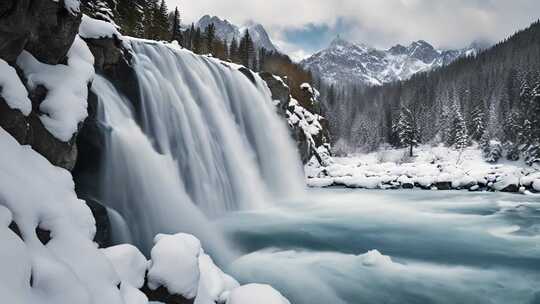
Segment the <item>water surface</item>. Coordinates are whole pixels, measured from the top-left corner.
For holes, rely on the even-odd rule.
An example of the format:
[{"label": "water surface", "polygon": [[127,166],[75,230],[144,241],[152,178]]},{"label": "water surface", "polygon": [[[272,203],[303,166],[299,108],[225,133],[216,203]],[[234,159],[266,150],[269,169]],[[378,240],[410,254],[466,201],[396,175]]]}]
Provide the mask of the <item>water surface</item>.
[{"label": "water surface", "polygon": [[309,197],[301,201],[285,203],[274,209],[231,214],[219,223],[243,254],[231,265],[229,271],[243,282],[269,283],[283,292],[295,304],[336,303],[540,303],[540,197],[510,194],[407,190],[393,191],[371,191],[340,189],[310,190]]}]

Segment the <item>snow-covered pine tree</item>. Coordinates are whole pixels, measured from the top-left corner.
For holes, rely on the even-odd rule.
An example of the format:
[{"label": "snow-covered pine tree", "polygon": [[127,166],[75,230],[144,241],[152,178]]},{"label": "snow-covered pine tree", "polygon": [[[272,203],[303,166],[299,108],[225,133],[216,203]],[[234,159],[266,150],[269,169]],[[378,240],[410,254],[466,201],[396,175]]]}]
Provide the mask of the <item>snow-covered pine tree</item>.
[{"label": "snow-covered pine tree", "polygon": [[117,0],[82,0],[81,3],[81,8],[83,13],[95,19],[106,21],[114,25],[118,28],[119,27],[116,22],[117,14],[117,4],[118,6]]},{"label": "snow-covered pine tree", "polygon": [[398,133],[399,139],[403,146],[409,147],[409,155],[414,157],[413,150],[414,147],[418,146],[419,142],[419,132],[414,115],[407,107],[403,106],[401,111],[399,120],[396,129]]},{"label": "snow-covered pine tree", "polygon": [[496,163],[501,158],[503,153],[503,149],[502,145],[499,141],[495,140],[490,140],[487,145],[483,150],[483,155],[485,160],[490,163]]},{"label": "snow-covered pine tree", "polygon": [[485,132],[485,112],[483,104],[478,104],[473,110],[471,114],[471,138],[476,141],[480,141]]},{"label": "snow-covered pine tree", "polygon": [[463,151],[470,143],[468,131],[467,124],[460,111],[459,108],[456,108],[454,125],[455,129],[454,131],[455,137],[455,143],[454,145],[456,149],[460,151],[457,161],[459,163]]}]

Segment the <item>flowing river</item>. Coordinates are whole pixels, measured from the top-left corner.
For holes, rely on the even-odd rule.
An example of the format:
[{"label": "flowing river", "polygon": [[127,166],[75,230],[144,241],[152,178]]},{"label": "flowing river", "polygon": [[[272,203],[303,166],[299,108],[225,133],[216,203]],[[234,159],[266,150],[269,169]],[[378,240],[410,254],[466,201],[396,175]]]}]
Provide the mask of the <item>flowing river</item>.
[{"label": "flowing river", "polygon": [[365,191],[342,189],[310,190],[306,199],[289,203],[269,210],[231,213],[218,223],[241,252],[241,257],[230,266],[229,271],[242,281],[269,283],[279,289],[295,304],[332,303],[524,303],[540,303],[540,197],[495,193],[474,193],[454,191]]}]

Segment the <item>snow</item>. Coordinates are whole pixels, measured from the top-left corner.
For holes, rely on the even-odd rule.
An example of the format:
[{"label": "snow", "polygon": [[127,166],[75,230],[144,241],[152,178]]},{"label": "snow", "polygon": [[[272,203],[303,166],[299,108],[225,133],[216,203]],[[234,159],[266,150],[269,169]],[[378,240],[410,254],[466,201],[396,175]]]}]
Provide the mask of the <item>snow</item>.
[{"label": "snow", "polygon": [[[72,15],[76,15],[80,13],[80,1],[78,0],[63,0],[64,6]],[[52,1],[59,2],[59,0],[58,0],[54,0]]]},{"label": "snow", "polygon": [[355,155],[343,158],[333,157],[334,163],[327,166],[321,166],[312,161],[307,164],[305,170],[308,186],[313,187],[326,187],[334,185],[341,185],[353,188],[380,189],[394,188],[406,185],[412,185],[428,189],[434,189],[438,187],[448,187],[441,184],[447,184],[454,189],[469,189],[475,191],[485,188],[498,191],[513,189],[517,190],[521,186],[533,188],[533,182],[540,178],[540,172],[520,162],[507,162],[497,165],[485,162],[482,157],[482,151],[476,146],[470,147],[464,150],[460,157],[460,151],[441,146],[433,147],[425,145],[415,149],[416,156],[411,159],[408,155],[406,149],[382,150],[372,153]]},{"label": "snow", "polygon": [[140,288],[144,285],[146,270],[147,270],[148,262],[142,253],[134,246],[126,244],[100,249],[110,262],[121,280],[122,284],[126,283],[136,288]]},{"label": "snow", "polygon": [[197,297],[194,304],[204,303],[225,302],[230,292],[241,285],[233,278],[225,273],[215,265],[213,261],[209,255],[202,253],[199,258],[199,264],[200,278]]},{"label": "snow", "polygon": [[155,290],[162,286],[166,288],[169,293],[181,295],[188,299],[192,299],[197,296],[198,286],[200,275],[198,258],[201,251],[201,245],[200,241],[191,235],[181,233],[174,235],[170,235],[160,234],[155,237],[154,242],[155,244],[151,251],[151,261],[148,273],[148,287]]},{"label": "snow", "polygon": [[268,285],[260,284],[248,284],[235,289],[231,292],[228,300],[225,304],[251,304],[255,303],[260,304],[290,304],[290,302],[285,298],[277,291]]},{"label": "snow", "polygon": [[22,82],[20,80],[17,74],[15,69],[6,62],[0,58],[0,96],[4,98],[8,106],[12,109],[20,110],[25,116],[29,115],[32,109],[32,104],[28,97],[28,93]]},{"label": "snow", "polygon": [[43,85],[48,91],[47,95],[40,105],[40,110],[44,114],[40,116],[40,120],[49,132],[58,139],[65,142],[69,141],[78,130],[78,126],[87,116],[87,106],[88,84],[93,79],[94,73],[93,63],[94,59],[87,45],[78,35],[68,53],[68,65],[49,65],[40,62],[27,51],[23,51],[17,60],[18,66],[23,70],[31,89],[35,89],[38,85]]},{"label": "snow", "polygon": [[532,188],[536,191],[540,192],[540,179],[536,179],[532,184]]},{"label": "snow", "polygon": [[[2,153],[0,160],[0,239],[2,246],[0,253],[0,293],[4,303],[32,303],[57,304],[86,303],[91,304],[105,303],[118,304],[123,303],[117,286],[119,279],[109,262],[92,241],[96,231],[95,222],[90,210],[85,203],[76,197],[73,180],[69,172],[54,166],[28,146],[21,146],[6,132],[0,128],[0,149]],[[37,227],[50,232],[51,240],[45,244],[40,241],[36,233]],[[22,240],[8,228],[12,216],[22,235]]]},{"label": "snow", "polygon": [[79,29],[79,36],[83,38],[92,39],[106,38],[121,37],[121,35],[118,31],[116,27],[112,24],[108,22],[92,18],[86,15],[83,15],[81,23]]}]

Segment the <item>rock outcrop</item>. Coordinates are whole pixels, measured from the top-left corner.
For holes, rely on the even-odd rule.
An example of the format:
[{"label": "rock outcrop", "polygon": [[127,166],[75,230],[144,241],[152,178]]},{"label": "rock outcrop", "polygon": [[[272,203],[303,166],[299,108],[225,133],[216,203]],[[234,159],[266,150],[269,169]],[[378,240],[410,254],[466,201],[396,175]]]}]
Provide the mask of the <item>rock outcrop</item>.
[{"label": "rock outcrop", "polygon": [[[291,96],[291,90],[284,80],[272,74],[263,72],[260,76],[267,84],[272,94],[272,98],[275,102],[278,114],[287,120],[290,130],[291,135],[297,144],[298,150],[304,164],[307,164],[314,156],[320,164],[327,165],[331,164],[330,149],[330,136],[326,119],[319,114],[319,93],[307,83],[303,84],[300,91],[303,96]],[[305,100],[309,100],[309,104],[305,107],[300,104],[297,99]]]},{"label": "rock outcrop", "polygon": [[53,164],[71,170],[75,165],[77,154],[77,148],[75,144],[75,137],[66,142],[61,141],[54,137],[44,126],[39,117],[42,114],[38,108],[48,93],[47,88],[40,86],[30,89],[22,72],[15,63],[21,53],[26,50],[42,63],[53,64],[58,64],[66,61],[66,56],[76,36],[81,19],[81,14],[74,14],[66,9],[61,2],[46,0],[33,1],[27,0],[5,0],[0,6],[0,57],[16,69],[21,79],[29,91],[28,95],[32,103],[32,112],[26,117],[18,110],[11,109],[4,98],[0,97],[0,126],[13,136],[20,144],[29,145],[35,150],[47,158]]}]

